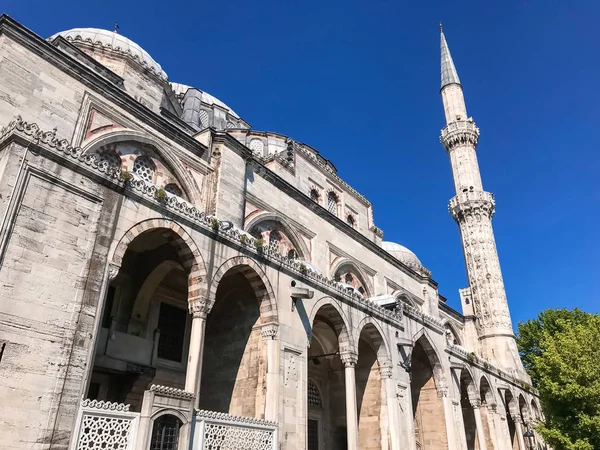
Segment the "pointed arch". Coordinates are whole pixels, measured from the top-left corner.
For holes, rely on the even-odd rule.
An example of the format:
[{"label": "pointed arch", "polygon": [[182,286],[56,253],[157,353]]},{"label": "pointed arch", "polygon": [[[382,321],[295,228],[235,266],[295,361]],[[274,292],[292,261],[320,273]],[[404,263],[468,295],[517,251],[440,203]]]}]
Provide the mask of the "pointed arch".
[{"label": "pointed arch", "polygon": [[279,214],[274,212],[263,211],[254,214],[250,216],[244,227],[245,231],[249,233],[254,227],[265,221],[273,221],[278,223],[284,232],[300,254],[300,259],[310,260],[310,252],[308,247],[301,236],[299,234],[294,227],[289,224],[288,221]]},{"label": "pointed arch", "polygon": [[475,380],[476,380],[471,369],[466,365],[462,368],[460,380],[462,386],[464,384],[467,391],[470,399],[474,399],[479,398],[479,390]]},{"label": "pointed arch", "polygon": [[482,375],[479,382],[480,389],[479,387],[480,397],[481,401],[489,406],[494,407],[498,404],[497,403],[492,386],[489,380],[486,375]]},{"label": "pointed arch", "polygon": [[110,130],[96,135],[91,139],[81,145],[83,153],[88,153],[93,152],[102,147],[111,144],[121,143],[129,141],[149,145],[154,148],[156,152],[173,172],[175,176],[181,184],[182,189],[186,194],[191,203],[196,204],[201,204],[201,192],[192,176],[179,159],[173,155],[171,151],[167,149],[165,145],[158,140],[147,133],[131,129],[119,129],[115,130]]},{"label": "pointed arch", "polygon": [[217,270],[210,283],[207,305],[207,313],[209,313],[214,305],[216,300],[218,287],[221,280],[230,270],[239,270],[247,279],[254,291],[258,301],[262,323],[278,323],[278,318],[276,298],[270,282],[266,274],[259,264],[251,258],[244,256],[238,256],[225,261]]},{"label": "pointed arch", "polygon": [[[340,352],[345,351],[358,352],[353,337],[349,331],[348,320],[341,307],[337,304],[335,300],[330,297],[324,297],[317,301],[311,310],[309,317],[310,328],[313,329],[316,316],[320,313],[325,316],[334,328],[338,336],[338,343]],[[310,337],[308,341],[310,345]]]},{"label": "pointed arch", "polygon": [[418,343],[422,347],[428,359],[433,371],[434,381],[438,389],[448,387],[448,381],[445,377],[443,367],[441,362],[442,360],[438,352],[427,335],[423,327],[416,335],[414,340],[413,349]]},{"label": "pointed arch", "polygon": [[166,237],[170,245],[173,247],[180,258],[184,269],[188,275],[188,302],[200,298],[206,298],[208,291],[206,266],[198,247],[191,237],[180,224],[174,221],[162,218],[155,218],[142,221],[132,226],[121,238],[116,246],[111,259],[113,265],[120,267],[122,263],[123,257],[130,243],[137,237],[148,231],[163,229],[171,231]]},{"label": "pointed arch", "polygon": [[365,289],[364,297],[369,297],[373,295],[373,286],[368,277],[355,261],[348,258],[338,257],[334,262],[330,270],[331,277],[334,278],[337,271],[345,266],[349,266],[359,279],[360,283]]},{"label": "pointed arch", "polygon": [[354,337],[354,341],[358,342],[364,331],[369,336],[369,343],[376,354],[380,366],[383,364],[391,361],[389,346],[384,336],[384,334],[379,324],[370,317],[365,317],[359,324],[356,329],[357,333]]},{"label": "pointed arch", "polygon": [[451,334],[455,341],[457,341],[453,343],[457,345],[462,345],[462,341],[461,336],[458,332],[457,328],[456,327],[450,320],[446,320],[443,324],[443,328],[446,330],[450,331]]}]

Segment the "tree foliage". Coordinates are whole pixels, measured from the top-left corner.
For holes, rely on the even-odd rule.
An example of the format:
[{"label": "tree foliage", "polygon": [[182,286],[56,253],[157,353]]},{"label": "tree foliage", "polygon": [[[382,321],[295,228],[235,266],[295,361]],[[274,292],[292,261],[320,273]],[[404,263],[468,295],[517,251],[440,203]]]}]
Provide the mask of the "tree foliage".
[{"label": "tree foliage", "polygon": [[537,319],[519,324],[518,344],[524,364],[540,394],[540,398],[545,417],[545,421],[539,425],[538,430],[548,444],[552,445],[556,450],[589,450],[600,449],[600,315],[586,313],[580,310],[550,309],[541,313]]}]

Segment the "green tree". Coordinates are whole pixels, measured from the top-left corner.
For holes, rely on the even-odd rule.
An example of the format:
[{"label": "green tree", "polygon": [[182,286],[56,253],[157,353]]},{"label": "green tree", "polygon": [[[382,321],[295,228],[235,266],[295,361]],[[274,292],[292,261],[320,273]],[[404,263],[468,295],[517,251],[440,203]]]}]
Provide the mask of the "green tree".
[{"label": "green tree", "polygon": [[541,313],[537,319],[519,324],[519,332],[518,343],[524,364],[540,393],[540,398],[546,419],[538,428],[545,441],[557,450],[591,450],[600,449],[600,315],[584,313],[580,310],[550,309]]}]

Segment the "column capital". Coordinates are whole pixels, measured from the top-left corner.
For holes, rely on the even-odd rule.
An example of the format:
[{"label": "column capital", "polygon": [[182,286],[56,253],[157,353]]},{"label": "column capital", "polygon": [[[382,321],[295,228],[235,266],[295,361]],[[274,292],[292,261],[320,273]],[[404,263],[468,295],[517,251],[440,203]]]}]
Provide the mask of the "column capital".
[{"label": "column capital", "polygon": [[267,323],[260,326],[261,337],[264,339],[276,339],[278,332],[278,326],[280,326],[276,323]]},{"label": "column capital", "polygon": [[448,397],[449,393],[449,389],[448,386],[443,385],[441,386],[436,386],[437,396],[439,398],[443,398]]},{"label": "column capital", "polygon": [[358,354],[354,352],[350,351],[345,351],[340,353],[340,358],[346,368],[350,368],[349,367],[353,368],[356,366],[358,359]]},{"label": "column capital", "polygon": [[109,281],[111,281],[115,279],[118,274],[120,270],[120,266],[116,264],[110,263],[109,264],[109,268],[108,273]]},{"label": "column capital", "polygon": [[480,399],[478,398],[472,398],[474,399],[469,398],[469,401],[473,409],[478,409],[481,407],[482,403]]},{"label": "column capital", "polygon": [[196,297],[194,298],[188,299],[188,306],[190,314],[195,318],[207,319],[206,318],[208,311],[208,302],[206,298],[200,297]]},{"label": "column capital", "polygon": [[387,360],[381,364],[379,368],[380,374],[380,378],[383,379],[391,379],[393,375],[393,366],[391,362],[392,361]]}]

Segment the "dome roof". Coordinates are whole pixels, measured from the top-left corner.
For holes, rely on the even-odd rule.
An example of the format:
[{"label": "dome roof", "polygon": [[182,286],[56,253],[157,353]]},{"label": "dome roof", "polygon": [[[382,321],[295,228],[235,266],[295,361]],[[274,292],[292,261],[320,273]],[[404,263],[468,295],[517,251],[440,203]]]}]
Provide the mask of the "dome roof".
[{"label": "dome roof", "polygon": [[[215,104],[223,108],[227,109],[232,116],[239,119],[239,115],[234,112],[229,106],[215,97],[202,90],[196,88],[201,94],[201,98],[202,102],[210,105]],[[183,95],[192,87],[184,84],[171,82],[171,87],[176,95]]]},{"label": "dome roof", "polygon": [[415,254],[407,248],[397,243],[393,242],[384,241],[382,244],[383,249],[400,261],[410,266],[415,265],[422,266],[421,262]]},{"label": "dome roof", "polygon": [[150,70],[160,77],[166,80],[168,75],[162,70],[160,65],[142,48],[137,44],[129,39],[115,32],[96,28],[76,28],[64,31],[55,34],[48,39],[51,40],[59,36],[61,36],[71,42],[75,42],[79,41],[102,46],[121,53],[129,57],[145,68]]}]

